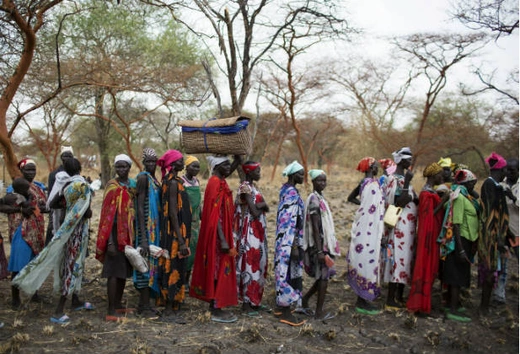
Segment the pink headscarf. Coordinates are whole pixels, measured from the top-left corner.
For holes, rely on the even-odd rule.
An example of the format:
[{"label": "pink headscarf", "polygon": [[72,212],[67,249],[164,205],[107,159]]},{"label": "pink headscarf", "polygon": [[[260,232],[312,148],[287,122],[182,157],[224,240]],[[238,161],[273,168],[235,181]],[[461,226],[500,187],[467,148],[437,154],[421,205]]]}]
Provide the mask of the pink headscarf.
[{"label": "pink headscarf", "polygon": [[494,152],[492,152],[490,156],[485,159],[486,163],[489,165],[491,170],[499,170],[507,166],[507,163],[505,159],[500,155]]},{"label": "pink headscarf", "polygon": [[163,177],[168,173],[170,172],[171,168],[171,164],[182,158],[183,158],[183,156],[179,151],[175,150],[168,150],[158,159],[157,164],[161,169],[162,177]]}]

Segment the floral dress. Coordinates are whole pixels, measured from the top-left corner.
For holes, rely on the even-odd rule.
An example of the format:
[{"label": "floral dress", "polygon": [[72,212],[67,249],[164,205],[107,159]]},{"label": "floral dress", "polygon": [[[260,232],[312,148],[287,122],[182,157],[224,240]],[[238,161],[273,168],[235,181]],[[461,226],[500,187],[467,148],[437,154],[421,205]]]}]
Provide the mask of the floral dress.
[{"label": "floral dress", "polygon": [[365,178],[362,182],[360,188],[360,200],[361,204],[356,212],[351,231],[351,238],[349,251],[347,257],[347,281],[350,286],[358,296],[368,301],[373,301],[380,296],[380,262],[381,240],[384,230],[384,224],[383,220],[385,209],[383,194],[377,179],[373,178]]},{"label": "floral dress", "polygon": [[[414,255],[414,244],[416,232],[416,220],[417,208],[414,202],[410,201],[403,209],[394,228],[391,229],[387,228],[385,232],[385,236],[388,240],[387,247],[383,256],[384,266],[384,281],[388,282],[406,284],[410,283],[412,275],[412,269],[411,265]],[[399,196],[403,191],[405,178],[402,175],[394,174],[389,176],[384,187],[386,205],[394,204],[395,198]],[[413,189],[410,184],[408,193],[413,197]]]},{"label": "floral dress", "polygon": [[277,225],[275,247],[275,259],[274,263],[275,271],[275,279],[276,301],[278,306],[286,307],[298,303],[301,299],[303,268],[303,259],[295,260],[291,259],[291,249],[294,243],[296,248],[301,248],[303,244],[303,232],[304,204],[297,189],[293,185],[286,183],[281,187],[279,198],[279,203],[277,215]]},{"label": "floral dress", "polygon": [[245,181],[239,186],[236,200],[234,230],[238,254],[236,267],[237,275],[237,283],[239,299],[254,306],[260,306],[264,290],[268,264],[267,249],[267,227],[265,212],[263,212],[255,219],[251,214],[247,202],[244,198],[252,198],[254,203],[258,203],[263,201],[263,197],[253,184]]}]

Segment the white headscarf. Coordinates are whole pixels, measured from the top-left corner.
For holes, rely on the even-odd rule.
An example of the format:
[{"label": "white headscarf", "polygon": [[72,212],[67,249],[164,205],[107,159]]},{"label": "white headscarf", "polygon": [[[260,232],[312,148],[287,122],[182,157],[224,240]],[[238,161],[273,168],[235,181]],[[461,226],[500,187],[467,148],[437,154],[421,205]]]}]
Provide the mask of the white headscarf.
[{"label": "white headscarf", "polygon": [[132,165],[132,161],[130,157],[128,155],[124,154],[120,154],[115,157],[115,159],[114,163],[118,163],[116,162],[121,161],[127,162],[130,166]]},{"label": "white headscarf", "polygon": [[210,166],[210,171],[213,171],[214,168],[222,163],[226,161],[229,161],[228,157],[224,156],[207,156],[206,159],[207,159]]},{"label": "white headscarf", "polygon": [[393,158],[395,163],[398,164],[402,161],[401,160],[409,158],[411,159],[412,157],[412,153],[409,147],[404,147],[392,153]]},{"label": "white headscarf", "polygon": [[73,150],[72,146],[61,146],[61,152],[59,153],[63,154],[65,152],[69,152],[73,154]]}]

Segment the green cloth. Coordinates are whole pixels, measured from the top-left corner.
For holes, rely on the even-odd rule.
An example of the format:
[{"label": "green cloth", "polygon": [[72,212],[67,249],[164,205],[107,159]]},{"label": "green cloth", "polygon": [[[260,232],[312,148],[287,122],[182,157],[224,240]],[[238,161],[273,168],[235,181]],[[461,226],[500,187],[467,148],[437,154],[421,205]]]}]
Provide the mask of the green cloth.
[{"label": "green cloth", "polygon": [[457,197],[453,202],[453,224],[460,224],[460,232],[461,236],[467,239],[472,242],[477,240],[479,233],[479,222],[478,215],[473,203],[466,197],[461,193]]},{"label": "green cloth", "polygon": [[201,193],[200,186],[185,186],[185,191],[187,192],[192,212],[191,235],[189,246],[191,254],[187,259],[186,265],[188,272],[192,270],[194,262],[195,254],[196,249],[199,235],[200,222],[201,206]]}]

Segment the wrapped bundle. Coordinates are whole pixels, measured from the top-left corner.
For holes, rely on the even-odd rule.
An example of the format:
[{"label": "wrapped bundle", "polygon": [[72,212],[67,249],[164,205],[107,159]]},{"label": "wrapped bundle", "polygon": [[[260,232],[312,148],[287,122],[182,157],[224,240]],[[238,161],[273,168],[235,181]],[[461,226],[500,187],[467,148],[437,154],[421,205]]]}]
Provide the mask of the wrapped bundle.
[{"label": "wrapped bundle", "polygon": [[250,118],[242,116],[218,119],[213,119],[206,121],[183,120],[177,124],[182,127],[182,140],[183,150],[187,153],[191,154],[200,153],[249,155],[252,151],[252,139],[249,131],[250,123]]}]

